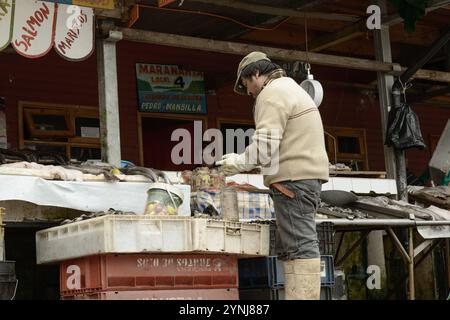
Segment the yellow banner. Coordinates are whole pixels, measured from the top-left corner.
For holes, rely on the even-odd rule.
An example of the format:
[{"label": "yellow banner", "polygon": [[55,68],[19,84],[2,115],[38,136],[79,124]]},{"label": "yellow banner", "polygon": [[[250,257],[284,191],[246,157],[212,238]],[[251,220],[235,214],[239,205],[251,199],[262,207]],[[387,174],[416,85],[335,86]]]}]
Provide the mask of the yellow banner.
[{"label": "yellow banner", "polygon": [[87,7],[99,8],[106,9],[114,9],[114,0],[73,0],[72,3],[73,5],[77,5]]}]

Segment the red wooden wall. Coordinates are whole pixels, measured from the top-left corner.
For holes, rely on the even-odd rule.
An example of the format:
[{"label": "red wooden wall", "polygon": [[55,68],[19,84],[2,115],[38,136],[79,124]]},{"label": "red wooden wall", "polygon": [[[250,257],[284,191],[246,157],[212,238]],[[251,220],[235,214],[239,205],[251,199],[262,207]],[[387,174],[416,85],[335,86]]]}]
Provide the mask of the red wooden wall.
[{"label": "red wooden wall", "polygon": [[[252,120],[252,98],[236,95],[232,90],[235,77],[236,67],[240,60],[240,56],[211,53],[203,51],[181,49],[162,46],[154,46],[123,41],[118,44],[117,58],[119,62],[118,73],[122,158],[139,164],[139,152],[137,124],[137,103],[135,69],[135,63],[140,62],[147,63],[178,64],[187,69],[203,71],[205,75],[207,98],[208,121],[209,127],[216,127],[216,117]],[[27,59],[15,54],[0,54],[0,96],[6,97],[6,110],[8,130],[8,141],[12,147],[18,147],[17,106],[19,100],[34,101],[49,103],[87,105],[98,105],[97,75],[95,54],[84,62],[68,62],[51,52],[46,56],[37,60]],[[384,170],[383,142],[384,138],[381,130],[379,106],[375,98],[354,89],[339,88],[335,86],[324,84],[325,94],[323,103],[320,108],[325,126],[334,126],[365,128],[368,148],[370,170]],[[422,131],[427,143],[430,135],[439,135],[450,117],[450,109],[427,107],[414,107],[421,121]],[[318,80],[323,79],[335,81],[351,82],[368,75],[358,73],[354,71],[313,66],[312,70]],[[430,157],[429,151],[408,150],[409,167],[418,174],[425,169]]]}]

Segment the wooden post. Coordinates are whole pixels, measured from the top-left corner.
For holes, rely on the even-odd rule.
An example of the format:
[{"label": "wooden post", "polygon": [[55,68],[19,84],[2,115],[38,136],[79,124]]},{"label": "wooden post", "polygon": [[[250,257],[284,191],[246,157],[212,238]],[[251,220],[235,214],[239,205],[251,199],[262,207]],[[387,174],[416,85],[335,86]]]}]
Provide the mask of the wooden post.
[{"label": "wooden post", "polygon": [[[377,72],[377,82],[381,115],[382,141],[384,142],[387,129],[388,112],[391,107],[391,89],[394,82],[393,76],[382,72]],[[375,56],[377,61],[390,63],[392,62],[390,38],[389,31],[389,27],[383,25],[380,30],[374,30],[374,36]],[[385,146],[384,147],[385,168],[387,173],[387,178],[392,179],[396,179],[396,168],[395,157],[393,148]],[[386,11],[386,5],[385,0],[378,0],[376,5],[380,6],[383,15]]]},{"label": "wooden post", "polygon": [[414,230],[411,226],[408,230],[409,234],[408,248],[410,261],[409,260],[408,271],[408,275],[409,295],[409,299],[411,300],[415,300],[415,296],[414,273],[414,246],[413,235],[414,237],[413,230]]},{"label": "wooden post", "polygon": [[405,264],[410,264],[411,260],[408,253],[404,248],[402,244],[396,235],[392,228],[393,227],[389,227],[386,229],[391,238],[392,241],[394,245],[397,249],[401,255],[402,259],[404,260]]},{"label": "wooden post", "polygon": [[101,143],[102,161],[120,168],[121,155],[120,144],[119,110],[118,99],[117,70],[116,51],[116,42],[121,40],[122,36],[120,32],[110,30],[108,38],[97,40],[98,83],[99,91],[99,100],[100,108],[99,108],[101,136]]},{"label": "wooden post", "polygon": [[352,245],[346,252],[343,257],[336,261],[335,265],[337,266],[341,266],[343,263],[353,252],[367,237],[370,234],[371,230],[367,230],[363,232],[362,231],[360,238],[356,241]]},{"label": "wooden post", "polygon": [[4,210],[5,209],[0,207],[0,261],[4,261],[6,257],[5,256],[5,250],[4,233],[4,227],[3,222]]},{"label": "wooden post", "polygon": [[449,288],[450,286],[450,241],[447,237],[445,247],[446,257],[447,275],[447,283]]}]

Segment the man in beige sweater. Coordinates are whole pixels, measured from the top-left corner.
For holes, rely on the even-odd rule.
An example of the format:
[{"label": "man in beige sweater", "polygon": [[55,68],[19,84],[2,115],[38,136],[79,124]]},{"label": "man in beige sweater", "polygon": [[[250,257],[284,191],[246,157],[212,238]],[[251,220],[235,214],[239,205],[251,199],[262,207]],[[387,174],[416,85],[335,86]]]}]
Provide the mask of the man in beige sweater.
[{"label": "man in beige sweater", "polygon": [[321,117],[317,107],[311,97],[292,78],[286,77],[285,72],[262,52],[252,52],[243,58],[239,66],[234,90],[239,94],[249,94],[255,98],[254,113],[256,129],[251,143],[242,154],[225,154],[219,164],[226,175],[231,175],[251,170],[257,166],[261,166],[265,185],[269,187],[274,203],[277,225],[276,249],[278,257],[284,262],[285,288],[286,299],[320,299],[320,257],[315,220],[315,215],[319,202],[322,183],[328,181],[328,159],[325,148],[323,127]]}]

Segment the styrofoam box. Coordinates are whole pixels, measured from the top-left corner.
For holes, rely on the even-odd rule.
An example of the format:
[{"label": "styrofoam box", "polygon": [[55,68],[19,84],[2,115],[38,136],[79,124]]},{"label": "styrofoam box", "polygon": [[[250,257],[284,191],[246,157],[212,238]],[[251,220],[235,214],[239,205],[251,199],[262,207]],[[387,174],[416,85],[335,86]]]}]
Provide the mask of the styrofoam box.
[{"label": "styrofoam box", "polygon": [[256,256],[269,254],[269,226],[265,225],[198,218],[174,216],[116,215],[106,215],[101,217],[68,224],[39,231],[36,234],[36,255],[38,264],[51,263],[92,255],[107,253],[158,253],[195,252],[205,252]]},{"label": "styrofoam box", "polygon": [[192,221],[193,243],[193,250],[198,251],[220,252],[229,254],[252,255],[268,255],[270,242],[269,233],[269,225],[256,224],[226,221],[222,220],[204,219],[199,218]]},{"label": "styrofoam box", "polygon": [[191,217],[167,216],[125,215],[106,215],[101,217],[86,220],[38,231],[36,235],[36,246],[37,264],[48,263],[103,253],[127,253],[150,252],[185,252],[192,251]]}]

